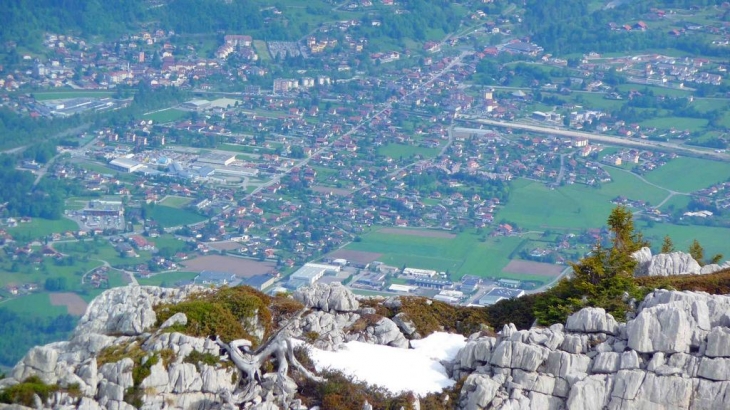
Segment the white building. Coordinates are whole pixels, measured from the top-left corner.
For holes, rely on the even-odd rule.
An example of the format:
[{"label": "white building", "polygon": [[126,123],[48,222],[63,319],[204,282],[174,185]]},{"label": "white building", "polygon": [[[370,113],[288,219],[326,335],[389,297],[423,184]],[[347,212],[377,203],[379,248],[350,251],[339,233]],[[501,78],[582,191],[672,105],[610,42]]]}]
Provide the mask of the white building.
[{"label": "white building", "polygon": [[322,277],[323,277],[326,272],[340,272],[340,266],[327,265],[321,264],[307,263],[291,275],[289,279],[291,281],[297,280],[301,280],[306,282],[310,284],[314,283]]}]

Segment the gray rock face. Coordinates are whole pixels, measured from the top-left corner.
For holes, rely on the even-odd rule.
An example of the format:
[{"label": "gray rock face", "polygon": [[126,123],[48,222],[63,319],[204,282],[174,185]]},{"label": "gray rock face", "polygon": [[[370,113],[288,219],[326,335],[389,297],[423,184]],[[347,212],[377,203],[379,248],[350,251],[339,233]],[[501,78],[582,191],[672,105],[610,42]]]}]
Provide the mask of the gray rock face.
[{"label": "gray rock face", "polygon": [[619,326],[615,319],[602,308],[585,308],[568,317],[565,329],[568,331],[586,333],[605,333],[613,335],[617,334]]},{"label": "gray rock face", "polygon": [[644,247],[630,255],[637,261],[637,265],[635,269],[634,276],[638,277],[643,276],[647,276],[650,263],[652,259],[652,253],[650,247]]},{"label": "gray rock face", "polygon": [[[465,378],[456,409],[581,409],[730,409],[730,296],[712,296],[699,292],[654,291],[641,303],[634,319],[620,324],[602,309],[584,309],[571,316],[565,324],[519,331],[514,325],[506,325],[496,338],[474,333],[452,362],[443,364],[453,379]],[[147,359],[155,353],[162,359],[150,367],[150,373],[139,385],[145,410],[168,408],[199,409],[239,408],[260,409],[303,409],[295,397],[297,386],[290,377],[279,380],[273,372],[262,375],[259,383],[246,391],[237,384],[238,370],[221,365],[193,364],[184,360],[194,351],[218,356],[220,348],[214,341],[173,332],[161,332],[150,328],[152,307],[158,303],[175,303],[193,290],[170,291],[145,287],[109,291],[99,298],[111,305],[94,302],[71,340],[34,348],[13,368],[10,378],[0,381],[0,387],[12,385],[31,375],[37,375],[49,383],[78,384],[82,397],[74,398],[60,392],[37,407],[67,409],[133,409],[124,400],[134,383],[133,370],[140,360],[125,357],[99,366],[96,357],[108,346],[128,346],[126,352],[144,350]],[[353,295],[339,286],[318,288],[311,290],[303,289],[298,298],[314,310],[290,324],[294,335],[317,332],[317,343],[333,348],[349,339],[407,348],[408,342],[403,333],[411,330],[407,317],[371,319],[372,312],[361,311]],[[372,320],[366,329],[354,334],[349,329],[361,318]],[[284,407],[278,400],[283,396],[289,397]],[[182,316],[168,323],[180,323]],[[387,302],[396,307],[396,298]],[[124,307],[113,305],[131,303]]]},{"label": "gray rock face", "polygon": [[585,309],[571,316],[565,327],[519,331],[507,325],[497,338],[471,338],[452,364],[454,376],[469,375],[462,389],[459,404],[461,409],[541,409],[545,408],[614,410],[633,409],[691,409],[730,408],[730,297],[693,292],[654,291],[642,302],[635,318],[624,325],[619,323],[600,309]]},{"label": "gray rock face", "polygon": [[661,254],[653,256],[647,270],[647,276],[668,276],[692,274],[699,274],[701,270],[699,263],[692,258],[692,256],[687,253],[681,252],[674,252],[667,254]]},{"label": "gray rock face", "polygon": [[337,283],[331,285],[317,284],[297,290],[293,294],[294,298],[309,308],[315,308],[327,312],[353,312],[359,310],[359,303],[353,293],[346,287]]},{"label": "gray rock face", "polygon": [[396,324],[391,320],[387,318],[381,318],[375,325],[367,327],[364,332],[347,335],[346,337],[348,341],[353,341],[353,340],[362,342],[390,346],[400,348],[409,348],[409,343]]}]

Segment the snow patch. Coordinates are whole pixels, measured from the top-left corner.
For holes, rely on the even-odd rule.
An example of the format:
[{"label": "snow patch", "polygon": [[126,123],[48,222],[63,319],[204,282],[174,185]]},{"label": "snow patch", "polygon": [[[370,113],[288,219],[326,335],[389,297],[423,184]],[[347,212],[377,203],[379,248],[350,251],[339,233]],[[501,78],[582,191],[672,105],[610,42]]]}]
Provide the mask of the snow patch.
[{"label": "snow patch", "polygon": [[385,388],[393,393],[410,392],[422,397],[431,392],[439,392],[444,388],[452,386],[456,382],[447,376],[446,371],[440,360],[453,360],[460,349],[466,345],[466,339],[462,335],[437,332],[423,339],[411,341],[412,349],[404,349],[358,342],[348,342],[335,352],[325,351],[309,346],[309,354],[318,372],[327,369],[337,370],[358,380]]}]

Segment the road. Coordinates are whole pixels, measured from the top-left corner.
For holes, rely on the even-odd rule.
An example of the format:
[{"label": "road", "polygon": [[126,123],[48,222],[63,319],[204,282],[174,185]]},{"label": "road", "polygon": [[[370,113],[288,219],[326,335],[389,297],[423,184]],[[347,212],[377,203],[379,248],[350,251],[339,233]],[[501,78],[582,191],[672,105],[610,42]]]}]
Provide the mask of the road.
[{"label": "road", "polygon": [[461,121],[505,128],[519,129],[529,131],[554,135],[559,135],[574,138],[584,138],[589,140],[613,145],[633,147],[671,152],[688,156],[730,162],[730,154],[720,153],[683,146],[667,142],[650,141],[624,138],[599,134],[548,127],[538,126],[512,122],[497,121],[485,119],[466,119],[462,118]]}]

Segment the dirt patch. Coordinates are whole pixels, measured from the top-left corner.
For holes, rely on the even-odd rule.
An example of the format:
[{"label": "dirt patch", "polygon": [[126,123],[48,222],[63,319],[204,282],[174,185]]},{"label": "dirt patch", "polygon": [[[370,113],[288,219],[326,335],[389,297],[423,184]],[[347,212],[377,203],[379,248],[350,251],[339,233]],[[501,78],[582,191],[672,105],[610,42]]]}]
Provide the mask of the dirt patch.
[{"label": "dirt patch", "polygon": [[393,228],[383,228],[379,230],[380,233],[384,233],[398,235],[403,235],[424,237],[437,238],[452,239],[456,237],[456,235],[451,233],[440,231],[421,229]]},{"label": "dirt patch", "polygon": [[368,264],[378,259],[383,254],[371,252],[348,250],[344,249],[340,249],[329,254],[328,257],[335,259],[345,259],[350,262],[353,262],[357,264]]},{"label": "dirt patch", "polygon": [[565,268],[565,266],[552,264],[520,260],[511,260],[508,264],[502,271],[504,272],[520,274],[529,274],[553,277],[558,276]]},{"label": "dirt patch", "polygon": [[229,241],[227,242],[208,242],[207,245],[208,246],[213,249],[226,251],[235,250],[241,248],[241,244],[236,242]]},{"label": "dirt patch", "polygon": [[66,306],[67,308],[68,314],[76,316],[82,316],[86,311],[88,304],[78,295],[74,293],[64,292],[62,293],[50,293],[49,297],[50,299],[50,303],[54,306]]},{"label": "dirt patch", "polygon": [[229,256],[210,255],[197,258],[184,262],[185,271],[200,272],[205,270],[234,273],[237,276],[246,278],[261,274],[265,274],[275,269],[275,264],[271,262],[262,262],[248,259]]},{"label": "dirt patch", "polygon": [[311,187],[312,190],[316,192],[325,193],[329,193],[340,196],[346,196],[351,195],[352,191],[342,188],[336,188],[324,186],[318,186],[316,185]]}]

